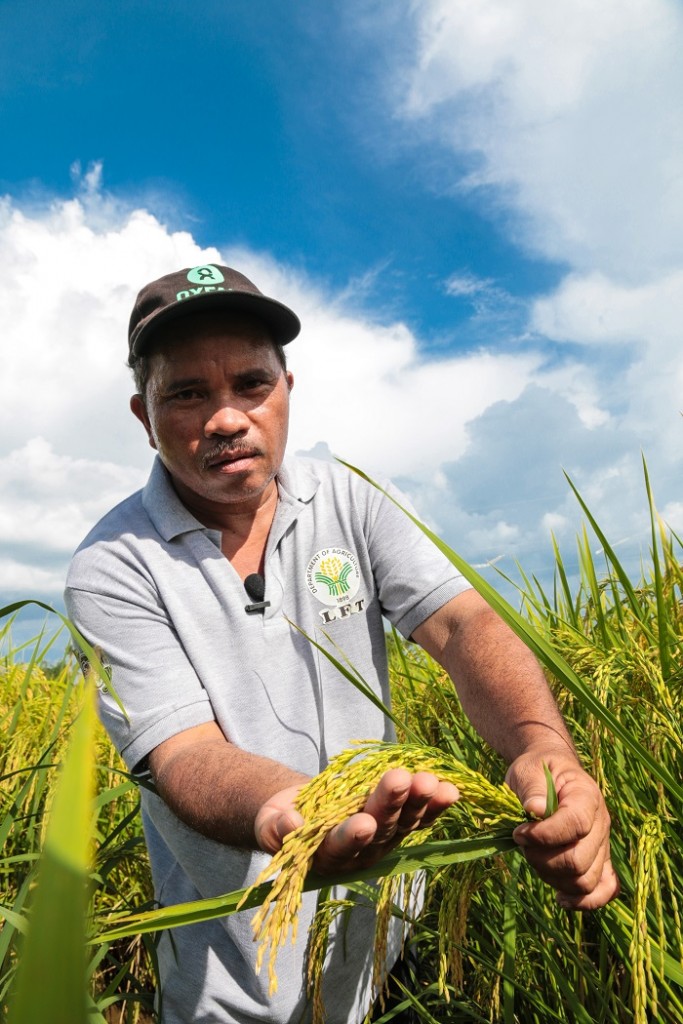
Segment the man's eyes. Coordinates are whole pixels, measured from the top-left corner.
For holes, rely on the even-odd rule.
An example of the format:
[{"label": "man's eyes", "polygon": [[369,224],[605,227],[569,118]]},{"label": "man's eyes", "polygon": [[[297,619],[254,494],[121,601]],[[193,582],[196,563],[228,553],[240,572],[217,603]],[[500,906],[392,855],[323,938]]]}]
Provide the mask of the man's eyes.
[{"label": "man's eyes", "polygon": [[237,386],[237,390],[244,391],[255,390],[269,385],[270,381],[261,376],[250,376],[242,379]]},{"label": "man's eyes", "polygon": [[[246,393],[263,391],[271,389],[274,385],[274,381],[267,377],[260,375],[250,375],[239,379],[234,385],[234,392],[239,393]],[[199,387],[187,387],[176,390],[170,390],[167,394],[167,400],[177,401],[182,403],[200,400],[207,397],[207,391]]]},{"label": "man's eyes", "polygon": [[174,392],[168,397],[181,401],[190,401],[202,397],[202,392],[194,388],[186,388]]}]

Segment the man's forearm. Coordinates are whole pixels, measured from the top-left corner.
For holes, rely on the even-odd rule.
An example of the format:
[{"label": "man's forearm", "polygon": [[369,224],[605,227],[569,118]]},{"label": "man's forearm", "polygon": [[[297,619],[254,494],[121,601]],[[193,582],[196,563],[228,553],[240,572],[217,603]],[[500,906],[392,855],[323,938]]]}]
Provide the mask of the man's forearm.
[{"label": "man's forearm", "polygon": [[202,737],[194,742],[161,744],[150,756],[151,773],[160,796],[183,822],[208,837],[226,844],[249,849],[257,849],[254,824],[258,811],[276,792],[307,782],[306,776],[270,759],[249,753],[226,741],[221,735],[214,737]]},{"label": "man's forearm", "polygon": [[[276,853],[286,835],[304,822],[294,806],[298,790],[309,778],[267,758],[251,754],[229,743],[214,722],[183,731],[151,751],[149,762],[160,795],[182,821],[208,837],[230,845]],[[330,830],[316,854],[315,867],[322,872],[338,872],[359,864],[372,865],[410,831],[430,822],[457,799],[457,789],[427,773],[411,774],[403,769],[388,770],[368,798],[364,808]]]},{"label": "man's forearm", "polygon": [[[480,735],[509,762],[506,779],[533,820],[519,825],[512,835],[537,873],[557,890],[560,904],[569,909],[591,910],[604,905],[619,892],[619,881],[611,865],[609,837],[610,821],[604,799],[593,779],[581,767],[566,728],[541,669],[529,650],[475,592],[465,591],[416,629],[413,637],[446,669],[454,682],[465,711]],[[547,805],[547,783],[544,766],[552,773],[559,805],[551,816],[544,816]]]},{"label": "man's forearm", "polygon": [[572,742],[540,666],[531,652],[495,613],[474,592],[467,592],[455,600],[462,606],[455,621],[427,622],[415,632],[415,639],[446,669],[453,681],[466,714],[481,736],[510,763],[521,754],[535,747],[555,748],[573,752]]}]

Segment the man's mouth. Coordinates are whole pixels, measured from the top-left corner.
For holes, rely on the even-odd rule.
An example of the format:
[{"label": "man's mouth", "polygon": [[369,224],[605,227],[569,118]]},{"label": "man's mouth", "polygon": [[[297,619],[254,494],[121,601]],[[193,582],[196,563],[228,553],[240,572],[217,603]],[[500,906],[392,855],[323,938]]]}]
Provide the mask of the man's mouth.
[{"label": "man's mouth", "polygon": [[215,451],[207,453],[202,460],[202,468],[205,470],[216,469],[249,459],[257,457],[262,453],[258,449],[252,448],[241,448],[236,448],[224,449],[218,452]]}]

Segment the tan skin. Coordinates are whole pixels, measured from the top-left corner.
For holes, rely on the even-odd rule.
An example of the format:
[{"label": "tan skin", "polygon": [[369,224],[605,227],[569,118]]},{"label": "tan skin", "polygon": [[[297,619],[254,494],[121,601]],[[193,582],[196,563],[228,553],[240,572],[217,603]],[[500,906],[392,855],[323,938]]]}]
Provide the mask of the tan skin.
[{"label": "tan skin", "polygon": [[[232,322],[206,315],[179,321],[164,333],[163,344],[151,356],[147,394],[132,397],[131,407],[168,470],[180,498],[202,524],[222,532],[222,550],[242,578],[262,569],[266,543],[277,502],[276,474],[285,451],[292,375],[284,371],[268,336],[256,321]],[[509,761],[508,781],[530,813],[543,814],[546,795],[543,761],[550,766],[558,789],[559,809],[551,818],[519,827],[514,836],[539,874],[557,889],[560,902],[569,908],[590,909],[603,905],[618,892],[618,881],[609,861],[609,817],[598,788],[581,767],[536,660],[475,592],[468,591],[449,602],[416,630],[413,638],[441,663],[455,681],[464,707],[480,734]],[[160,793],[180,818],[206,835],[230,844],[276,852],[286,834],[303,821],[293,805],[305,777],[278,763],[236,748],[214,722],[186,730],[156,747],[148,759]],[[430,774],[396,769],[386,773],[362,810],[329,832],[316,857],[316,869],[328,873],[361,864],[373,864],[410,831],[430,823],[459,797],[456,788]]]}]

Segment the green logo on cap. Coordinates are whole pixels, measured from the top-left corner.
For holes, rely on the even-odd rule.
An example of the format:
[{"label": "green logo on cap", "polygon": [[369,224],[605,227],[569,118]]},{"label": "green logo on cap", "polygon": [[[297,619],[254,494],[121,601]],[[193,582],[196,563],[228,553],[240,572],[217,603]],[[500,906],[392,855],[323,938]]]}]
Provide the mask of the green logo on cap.
[{"label": "green logo on cap", "polygon": [[225,280],[223,275],[219,269],[213,265],[205,265],[192,268],[187,275],[188,281],[195,284],[206,285],[215,285],[222,284]]}]

